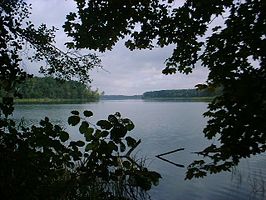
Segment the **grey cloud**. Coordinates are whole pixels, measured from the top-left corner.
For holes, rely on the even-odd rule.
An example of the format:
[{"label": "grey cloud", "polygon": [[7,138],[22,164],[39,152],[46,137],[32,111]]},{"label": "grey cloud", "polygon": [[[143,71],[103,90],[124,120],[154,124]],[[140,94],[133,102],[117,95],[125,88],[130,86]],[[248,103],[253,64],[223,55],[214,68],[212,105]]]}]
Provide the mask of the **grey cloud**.
[{"label": "grey cloud", "polygon": [[[189,88],[193,88],[196,84],[205,82],[207,75],[207,70],[199,66],[195,69],[193,74],[189,75],[178,74],[165,76],[161,72],[164,67],[164,62],[171,54],[172,47],[162,48],[156,48],[152,51],[148,50],[139,50],[131,51],[124,47],[124,41],[120,41],[113,49],[112,51],[108,51],[102,54],[98,54],[102,60],[104,70],[98,69],[93,70],[91,74],[93,81],[91,85],[93,88],[97,88],[101,91],[105,91],[106,94],[122,94],[126,95],[137,94],[141,94],[146,91],[166,89]],[[75,3],[71,0],[29,0],[33,7],[31,19],[36,24],[45,23],[49,26],[54,26],[60,29],[56,34],[57,40],[57,46],[64,49],[64,44],[68,39],[63,31],[61,27],[64,23],[66,14],[71,11],[75,11]],[[36,70],[28,70],[36,74]]]}]

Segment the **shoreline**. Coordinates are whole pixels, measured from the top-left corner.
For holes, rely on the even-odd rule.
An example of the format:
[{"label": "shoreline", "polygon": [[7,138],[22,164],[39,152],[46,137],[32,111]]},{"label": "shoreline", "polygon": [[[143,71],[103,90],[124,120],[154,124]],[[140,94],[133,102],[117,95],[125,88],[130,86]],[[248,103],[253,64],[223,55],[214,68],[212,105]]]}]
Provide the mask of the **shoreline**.
[{"label": "shoreline", "polygon": [[91,103],[96,102],[114,100],[112,101],[121,100],[133,100],[152,101],[164,101],[189,102],[208,102],[212,101],[214,97],[178,97],[173,98],[151,98],[131,99],[132,98],[125,99],[127,98],[121,99],[57,99],[43,98],[15,99],[14,102],[16,104],[56,104],[75,103]]},{"label": "shoreline", "polygon": [[208,102],[212,101],[215,97],[175,97],[171,98],[159,97],[157,98],[143,98],[144,101],[184,101],[184,102],[188,101],[192,101],[197,102],[195,101],[202,102]]},{"label": "shoreline", "polygon": [[97,102],[100,100],[90,99],[59,99],[41,98],[30,98],[28,99],[15,99],[14,102],[16,104],[56,104],[73,103],[86,103],[93,102]]}]

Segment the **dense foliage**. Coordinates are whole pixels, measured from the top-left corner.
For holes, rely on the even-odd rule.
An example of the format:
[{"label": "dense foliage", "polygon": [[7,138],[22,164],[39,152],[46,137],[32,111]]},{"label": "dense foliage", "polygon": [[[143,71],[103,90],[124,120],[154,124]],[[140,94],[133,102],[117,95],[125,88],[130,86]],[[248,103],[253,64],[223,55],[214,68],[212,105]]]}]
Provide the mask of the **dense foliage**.
[{"label": "dense foliage", "polygon": [[222,88],[217,88],[216,90],[212,91],[211,91],[207,89],[202,90],[190,89],[169,90],[165,90],[155,91],[146,92],[143,94],[143,98],[145,99],[156,98],[180,98],[199,97],[214,97],[220,95],[222,91],[221,92]]},{"label": "dense foliage", "polygon": [[[145,191],[149,190],[152,185],[156,185],[160,177],[158,173],[151,171],[144,167],[143,163],[139,163],[132,159],[131,153],[140,142],[129,136],[128,132],[134,128],[134,124],[128,118],[122,118],[120,114],[109,115],[108,119],[98,121],[96,125],[89,122],[88,118],[94,114],[90,111],[84,111],[82,115],[77,111],[72,111],[72,115],[68,119],[68,125],[78,126],[78,130],[84,137],[84,141],[70,141],[68,132],[62,127],[51,123],[47,117],[38,124],[28,127],[23,127],[23,121],[19,123],[14,121],[10,117],[14,110],[13,99],[19,95],[18,87],[30,76],[21,69],[23,59],[34,61],[42,60],[48,63],[46,67],[41,68],[41,72],[68,80],[74,78],[82,82],[90,81],[88,71],[94,67],[99,67],[99,59],[93,54],[81,56],[70,51],[64,52],[54,46],[55,28],[49,29],[44,24],[37,28],[28,20],[29,6],[22,0],[0,0],[0,90],[2,94],[0,105],[0,193],[1,199],[105,199],[136,199],[145,198]],[[23,57],[24,48],[34,54]],[[48,78],[45,83],[53,83],[54,79]],[[70,85],[81,86],[75,82],[70,82]],[[55,85],[48,86],[56,89]],[[39,79],[30,79],[34,82]],[[24,86],[28,88],[27,81]]]},{"label": "dense foliage", "polygon": [[22,126],[18,127],[15,122],[9,119],[2,119],[0,125],[0,190],[1,198],[6,199],[105,199],[137,199],[146,198],[145,191],[149,190],[153,184],[157,184],[160,177],[158,173],[149,170],[131,158],[131,153],[140,142],[127,135],[134,127],[132,121],[126,118],[122,118],[120,114],[109,115],[108,120],[101,120],[97,122],[97,126],[91,124],[87,119],[94,114],[90,111],[83,111],[82,117],[78,111],[72,111],[72,115],[68,119],[68,123],[73,126],[78,126],[79,133],[85,137],[85,142],[81,140],[73,141],[69,141],[69,134],[61,126],[52,124],[47,117],[38,124],[28,128]]},{"label": "dense foliage", "polygon": [[111,49],[120,38],[129,38],[125,44],[129,49],[151,49],[155,47],[174,46],[172,54],[166,61],[166,67],[162,72],[167,75],[179,71],[186,74],[191,73],[197,63],[209,69],[209,75],[206,85],[197,85],[201,88],[223,86],[223,92],[221,96],[214,99],[209,105],[209,109],[204,115],[209,118],[208,124],[204,130],[205,136],[209,139],[219,139],[215,143],[198,153],[211,159],[194,161],[189,167],[186,178],[201,177],[208,173],[215,173],[229,169],[238,163],[241,158],[245,158],[266,151],[266,125],[265,121],[266,111],[266,7],[265,0],[247,0],[243,1],[225,0],[188,0],[179,6],[172,0],[150,0],[122,1],[118,3],[114,0],[75,0],[78,12],[69,14],[64,26],[66,33],[74,39],[68,43],[69,47],[86,48],[103,51]]},{"label": "dense foliage", "polygon": [[21,95],[22,98],[39,98],[62,99],[77,99],[81,100],[94,101],[98,100],[100,95],[98,91],[94,91],[89,87],[84,84],[81,83],[76,81],[59,81],[55,79],[50,77],[46,77],[42,78],[35,77],[27,80],[23,83],[18,86],[18,91]]}]

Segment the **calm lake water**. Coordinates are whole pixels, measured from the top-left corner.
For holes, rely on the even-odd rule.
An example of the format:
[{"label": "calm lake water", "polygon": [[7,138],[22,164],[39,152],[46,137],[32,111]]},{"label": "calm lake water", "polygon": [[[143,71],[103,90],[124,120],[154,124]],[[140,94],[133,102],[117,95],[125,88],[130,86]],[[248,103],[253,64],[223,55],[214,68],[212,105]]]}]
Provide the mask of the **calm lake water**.
[{"label": "calm lake water", "polygon": [[207,120],[201,116],[207,108],[207,103],[201,102],[151,102],[139,100],[129,100],[113,101],[109,100],[95,103],[82,104],[32,105],[17,105],[13,117],[18,120],[23,117],[28,123],[37,123],[47,115],[53,122],[66,126],[72,133],[71,140],[82,139],[82,135],[76,132],[73,127],[67,127],[67,119],[70,115],[70,111],[75,110],[81,111],[85,110],[89,110],[93,111],[94,115],[91,122],[95,122],[101,119],[106,119],[108,115],[117,112],[121,112],[122,116],[130,118],[135,124],[135,129],[129,134],[143,141],[135,151],[137,157],[141,158],[145,157],[147,165],[152,169],[160,173],[163,177],[160,182],[159,186],[155,187],[150,191],[151,199],[160,200],[192,199],[213,200],[228,200],[240,199],[244,200],[257,199],[266,199],[266,195],[264,191],[266,188],[266,163],[265,154],[257,156],[247,160],[243,160],[238,167],[231,172],[222,173],[215,175],[210,175],[203,179],[198,179],[187,181],[184,180],[185,174],[185,168],[180,168],[159,159],[154,156],[179,148],[185,148],[185,150],[164,156],[167,159],[186,166],[198,157],[190,152],[202,150],[205,146],[214,141],[207,141],[203,136],[202,132]]}]

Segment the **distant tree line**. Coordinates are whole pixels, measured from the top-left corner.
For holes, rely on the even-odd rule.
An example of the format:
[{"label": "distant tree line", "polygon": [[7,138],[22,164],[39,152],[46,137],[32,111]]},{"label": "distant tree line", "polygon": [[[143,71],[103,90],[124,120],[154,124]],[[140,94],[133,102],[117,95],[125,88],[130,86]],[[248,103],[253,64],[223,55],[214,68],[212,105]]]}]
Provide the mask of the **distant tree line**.
[{"label": "distant tree line", "polygon": [[104,95],[100,97],[100,99],[105,100],[117,100],[132,99],[141,99],[142,97],[142,95]]},{"label": "distant tree line", "polygon": [[67,81],[57,80],[51,77],[33,77],[18,86],[18,92],[21,96],[22,98],[29,99],[34,98],[38,99],[38,98],[61,99],[78,99],[82,100],[95,101],[99,100],[100,95],[98,91],[94,91],[90,88],[92,87],[86,86],[86,85],[76,81]]},{"label": "distant tree line", "polygon": [[145,99],[152,98],[181,98],[200,97],[214,97],[220,95],[222,92],[222,88],[217,88],[212,90],[206,89],[201,90],[193,89],[186,89],[170,90],[166,90],[154,91],[146,92],[143,94],[143,98]]}]

